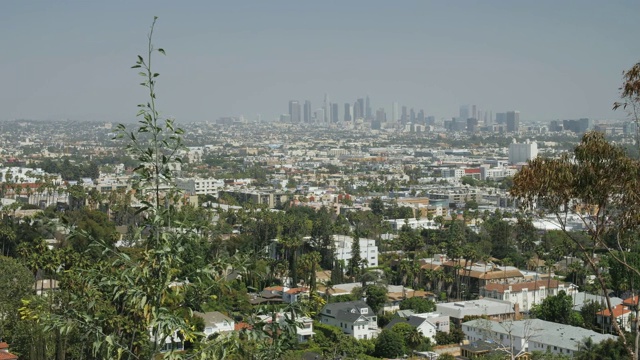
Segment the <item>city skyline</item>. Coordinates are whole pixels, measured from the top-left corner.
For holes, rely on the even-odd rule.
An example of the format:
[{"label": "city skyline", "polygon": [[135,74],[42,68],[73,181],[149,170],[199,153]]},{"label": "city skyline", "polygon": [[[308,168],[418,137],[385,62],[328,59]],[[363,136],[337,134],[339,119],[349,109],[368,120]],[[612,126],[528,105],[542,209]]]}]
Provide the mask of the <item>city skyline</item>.
[{"label": "city skyline", "polygon": [[600,2],[596,1],[515,3],[505,1],[448,3],[362,1],[315,4],[283,1],[218,4],[196,1],[180,7],[170,2],[96,3],[32,1],[0,4],[0,31],[10,35],[0,39],[4,54],[0,59],[0,120],[21,118],[42,120],[55,119],[106,121],[133,121],[137,104],[144,95],[130,66],[144,47],[139,35],[146,33],[154,14],[160,17],[154,42],[167,50],[168,57],[156,59],[159,78],[158,94],[164,114],[180,121],[203,121],[225,116],[261,117],[266,122],[280,117],[289,99],[310,100],[312,113],[321,108],[325,117],[334,112],[323,103],[326,92],[342,117],[345,103],[370,95],[371,101],[364,114],[374,118],[378,108],[384,108],[388,116],[399,111],[394,102],[442,119],[457,116],[460,104],[476,104],[494,113],[517,109],[522,113],[521,121],[548,121],[558,119],[625,119],[624,111],[613,112],[610,105],[617,100],[622,72],[639,60],[640,48],[634,38],[634,15],[640,11],[640,3],[629,1]]}]

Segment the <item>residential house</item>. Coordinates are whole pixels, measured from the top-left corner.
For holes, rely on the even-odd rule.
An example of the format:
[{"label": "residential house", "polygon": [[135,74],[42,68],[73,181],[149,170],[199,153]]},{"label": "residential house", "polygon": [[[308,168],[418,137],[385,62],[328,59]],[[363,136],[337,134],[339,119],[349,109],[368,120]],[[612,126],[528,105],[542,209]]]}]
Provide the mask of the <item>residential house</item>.
[{"label": "residential house", "polygon": [[597,313],[596,316],[597,323],[609,333],[615,333],[615,330],[611,321],[615,320],[622,329],[628,332],[632,331],[633,318],[635,315],[632,309],[637,305],[638,297],[634,295],[634,297],[626,299],[621,304],[612,306],[613,313],[606,308]]},{"label": "residential house", "polygon": [[58,281],[54,279],[43,279],[41,280],[37,280],[34,286],[37,295],[48,295],[46,294],[53,291],[57,291],[59,288]]},{"label": "residential house", "polygon": [[19,360],[18,356],[13,354],[9,352],[9,345],[5,342],[0,342],[0,360]]},{"label": "residential house", "polygon": [[481,319],[478,319],[462,323],[462,330],[470,342],[485,341],[494,342],[506,347],[512,347],[515,352],[530,352],[537,351],[565,355],[570,357],[579,350],[580,345],[585,339],[590,338],[596,344],[609,339],[616,340],[617,337],[606,334],[601,334],[583,328],[536,319],[500,322]]},{"label": "residential house", "polygon": [[391,321],[385,328],[390,328],[399,323],[407,323],[418,330],[423,336],[429,338],[431,342],[435,344],[435,340],[436,332],[444,332],[448,333],[450,330],[450,320],[448,316],[433,312],[432,313],[410,314],[407,318],[399,316],[391,320]]},{"label": "residential house", "polygon": [[323,308],[320,314],[320,319],[321,323],[332,326],[339,327],[345,333],[357,339],[371,339],[377,337],[379,331],[377,324],[377,317],[369,306],[363,300],[357,301],[333,303],[326,304]]},{"label": "residential house", "polygon": [[214,334],[233,331],[235,326],[235,321],[227,316],[217,311],[213,311],[211,312],[202,313],[198,312],[194,312],[194,315],[199,317],[204,320],[204,333],[207,337]]},{"label": "residential house", "polygon": [[547,297],[557,295],[560,291],[564,291],[568,295],[572,295],[577,291],[577,287],[571,285],[567,283],[563,283],[557,280],[539,280],[535,281],[531,281],[508,284],[500,283],[489,283],[480,288],[480,296],[482,297],[510,301],[513,305],[518,304],[521,311],[525,312],[529,312],[534,305],[539,304]]},{"label": "residential house", "polygon": [[394,312],[399,310],[401,308],[399,306],[402,301],[409,298],[418,297],[427,299],[435,301],[435,295],[430,292],[419,290],[415,290],[408,288],[402,287],[398,292],[395,286],[389,285],[387,295],[387,303],[384,305],[383,310],[385,312]]},{"label": "residential house", "polygon": [[[313,321],[310,317],[302,316],[298,316],[294,319],[296,331],[296,336],[299,343],[305,343],[312,338],[314,334],[313,329]],[[274,320],[280,324],[291,320],[291,314],[286,312],[279,312],[274,314],[272,312],[271,314],[259,315],[258,317],[263,323],[267,324],[271,324]]]},{"label": "residential house", "polygon": [[471,293],[479,293],[480,289],[490,283],[512,283],[521,282],[525,280],[523,273],[517,268],[510,266],[499,266],[491,262],[478,262],[474,263],[464,259],[454,260],[449,259],[444,255],[435,255],[433,258],[421,259],[421,269],[428,271],[442,271],[453,276],[457,275],[460,280],[460,284],[468,285],[468,291]]},{"label": "residential house", "polygon": [[310,294],[310,289],[306,287],[297,287],[295,288],[285,288],[282,295],[283,302],[291,304],[309,298]]},{"label": "residential house", "polygon": [[252,294],[250,298],[250,302],[252,305],[269,304],[277,304],[283,302],[283,296],[285,289],[289,289],[287,287],[279,286],[265,287],[260,293],[256,294]]},{"label": "residential house", "polygon": [[[594,302],[602,305],[602,307],[606,307],[606,300],[604,296],[591,294],[584,292],[578,292],[572,294],[573,304],[573,311],[580,311],[584,305],[590,302]],[[623,303],[623,301],[620,297],[610,297],[611,305],[614,307]]]}]

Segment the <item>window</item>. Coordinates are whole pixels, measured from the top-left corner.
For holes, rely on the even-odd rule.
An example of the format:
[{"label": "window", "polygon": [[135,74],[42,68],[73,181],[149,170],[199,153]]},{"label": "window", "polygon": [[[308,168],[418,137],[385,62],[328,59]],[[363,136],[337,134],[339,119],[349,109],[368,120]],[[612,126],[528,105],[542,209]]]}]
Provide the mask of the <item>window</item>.
[{"label": "window", "polygon": [[326,309],[326,313],[329,314],[331,314],[331,310],[330,309]]}]

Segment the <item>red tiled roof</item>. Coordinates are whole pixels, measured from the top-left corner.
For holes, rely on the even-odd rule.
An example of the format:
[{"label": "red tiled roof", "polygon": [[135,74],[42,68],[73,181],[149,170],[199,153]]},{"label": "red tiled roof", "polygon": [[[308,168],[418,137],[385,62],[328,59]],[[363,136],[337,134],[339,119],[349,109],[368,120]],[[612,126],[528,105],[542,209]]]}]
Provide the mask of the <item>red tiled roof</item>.
[{"label": "red tiled roof", "polygon": [[634,306],[638,304],[638,296],[633,296],[635,297],[628,298],[624,300],[622,304],[626,306]]},{"label": "red tiled roof", "polygon": [[248,329],[248,330],[252,329],[252,326],[249,324],[245,322],[237,322],[239,323],[235,323],[234,328],[235,331],[239,331],[244,329]]},{"label": "red tiled roof", "polygon": [[297,294],[309,291],[309,288],[301,287],[297,288],[293,288],[286,291],[287,294]]},{"label": "red tiled roof", "polygon": [[9,348],[8,343],[4,342],[0,342],[0,350],[5,350]]},{"label": "red tiled roof", "polygon": [[18,356],[15,355],[8,352],[0,352],[0,360],[18,360]]},{"label": "red tiled roof", "polygon": [[271,287],[267,287],[263,290],[270,291],[282,291],[285,289],[281,286],[273,286]]},{"label": "red tiled roof", "polygon": [[[621,304],[622,305],[618,305],[613,308],[613,314],[615,318],[617,318],[625,315],[631,313],[631,311]],[[597,313],[597,315],[605,316],[607,317],[611,316],[611,314],[608,308]]]}]

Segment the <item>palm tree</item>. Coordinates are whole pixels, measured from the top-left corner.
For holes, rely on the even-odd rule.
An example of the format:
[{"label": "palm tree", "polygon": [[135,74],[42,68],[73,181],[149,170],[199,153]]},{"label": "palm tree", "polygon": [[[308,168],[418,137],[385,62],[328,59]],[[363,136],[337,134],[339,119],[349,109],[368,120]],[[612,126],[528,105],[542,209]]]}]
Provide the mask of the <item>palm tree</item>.
[{"label": "palm tree", "polygon": [[576,354],[574,354],[574,359],[579,360],[598,360],[598,355],[596,352],[597,345],[593,341],[591,337],[587,337],[581,341],[578,345],[578,350]]},{"label": "palm tree", "polygon": [[411,332],[409,332],[406,339],[406,343],[412,351],[412,353],[414,352],[417,347],[421,344],[423,340],[423,336],[422,335],[417,329],[418,328],[412,328]]},{"label": "palm tree", "polygon": [[325,289],[324,291],[325,299],[328,303],[332,292],[335,290],[334,285],[334,283],[329,279],[327,280],[326,280],[321,283],[322,285]]}]

